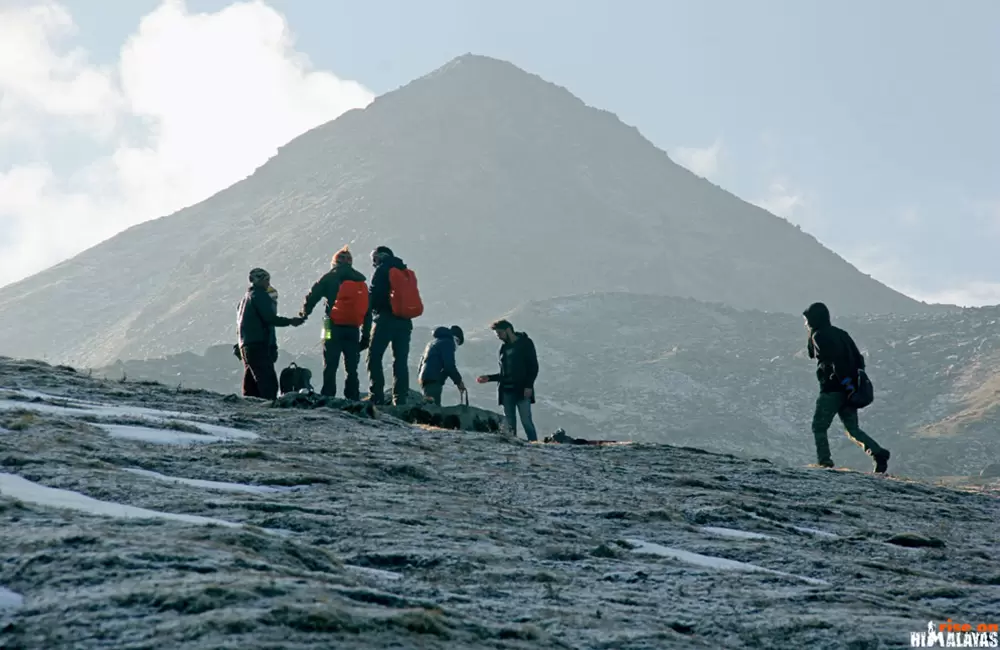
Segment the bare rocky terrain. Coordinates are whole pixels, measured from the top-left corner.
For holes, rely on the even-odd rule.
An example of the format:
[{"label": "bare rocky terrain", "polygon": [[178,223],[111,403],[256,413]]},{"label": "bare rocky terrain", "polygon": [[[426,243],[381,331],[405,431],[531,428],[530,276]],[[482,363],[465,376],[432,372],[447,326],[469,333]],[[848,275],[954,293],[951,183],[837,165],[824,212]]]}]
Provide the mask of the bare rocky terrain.
[{"label": "bare rocky terrain", "polygon": [[4,649],[431,648],[882,648],[909,647],[911,634],[927,630],[928,621],[994,622],[1000,607],[998,483],[945,487],[899,477],[775,464],[669,445],[642,443],[589,446],[534,444],[496,434],[447,431],[407,424],[381,413],[356,415],[332,408],[273,408],[269,402],[140,382],[101,380],[38,362],[0,358],[0,643]]},{"label": "bare rocky terrain", "polygon": [[[530,302],[505,315],[536,342],[540,362],[535,419],[544,434],[562,426],[572,436],[688,445],[750,458],[765,457],[777,465],[801,465],[815,461],[810,422],[817,390],[813,361],[807,358],[802,316],[741,310],[687,299],[620,293],[593,293]],[[851,331],[865,355],[876,392],[876,402],[861,413],[862,427],[892,451],[892,471],[913,477],[976,476],[989,465],[1000,462],[1000,374],[1000,308],[981,308],[929,315],[844,317],[833,304],[835,322]],[[219,346],[202,355],[189,353],[164,359],[131,360],[95,369],[97,375],[113,379],[127,377],[225,392],[237,391],[242,371],[229,346]],[[466,325],[467,341],[458,351],[459,368],[468,377],[496,371],[498,342],[490,330]],[[845,435],[838,420],[828,431],[835,463],[866,472],[873,464]],[[286,344],[278,365],[282,367],[293,360],[319,375],[323,366],[319,350]],[[482,408],[497,409],[495,388],[471,386],[470,402]],[[419,327],[414,333],[409,366],[414,373],[430,330]],[[457,403],[458,392],[449,383],[445,402]]]}]

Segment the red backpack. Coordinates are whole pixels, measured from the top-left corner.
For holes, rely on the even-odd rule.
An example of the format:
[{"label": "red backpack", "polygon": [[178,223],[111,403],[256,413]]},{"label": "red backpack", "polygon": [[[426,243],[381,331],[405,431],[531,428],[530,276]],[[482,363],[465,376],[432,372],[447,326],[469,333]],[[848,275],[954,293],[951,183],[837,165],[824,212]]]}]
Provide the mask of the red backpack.
[{"label": "red backpack", "polygon": [[363,325],[369,307],[369,295],[366,283],[362,281],[345,280],[341,282],[338,292],[330,313],[331,322],[335,325],[359,327]]},{"label": "red backpack", "polygon": [[390,292],[390,303],[392,314],[398,318],[413,319],[422,315],[424,308],[419,292],[415,273],[410,269],[391,268],[389,272]]}]

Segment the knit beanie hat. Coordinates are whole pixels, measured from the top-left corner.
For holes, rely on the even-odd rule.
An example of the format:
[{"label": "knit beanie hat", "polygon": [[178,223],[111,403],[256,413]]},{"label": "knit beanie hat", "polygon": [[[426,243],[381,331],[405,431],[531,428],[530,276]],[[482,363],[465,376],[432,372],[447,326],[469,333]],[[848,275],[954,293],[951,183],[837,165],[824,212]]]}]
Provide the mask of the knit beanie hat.
[{"label": "knit beanie hat", "polygon": [[257,267],[252,269],[249,273],[248,278],[251,284],[255,283],[264,278],[269,278],[270,274],[262,268]]}]

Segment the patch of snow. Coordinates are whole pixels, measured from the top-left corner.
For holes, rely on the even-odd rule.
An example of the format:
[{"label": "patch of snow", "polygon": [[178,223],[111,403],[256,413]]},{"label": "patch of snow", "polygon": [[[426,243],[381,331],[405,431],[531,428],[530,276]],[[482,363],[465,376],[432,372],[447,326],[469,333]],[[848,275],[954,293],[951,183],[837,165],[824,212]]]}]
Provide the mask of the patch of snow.
[{"label": "patch of snow", "polygon": [[830,538],[837,538],[839,535],[825,531],[813,528],[797,526],[790,526],[794,529],[801,532],[818,536]]},{"label": "patch of snow", "polygon": [[793,529],[797,531],[818,536],[833,538],[837,538],[838,535],[814,528],[798,526],[789,524],[784,524],[753,513],[744,513],[748,516],[755,519],[764,521],[780,527],[785,527]]},{"label": "patch of snow", "polygon": [[201,516],[169,513],[145,509],[112,502],[98,500],[73,491],[47,487],[12,474],[0,473],[0,494],[28,503],[44,506],[81,511],[96,515],[123,518],[158,518],[200,524],[214,524],[229,527],[241,527],[241,524]]},{"label": "patch of snow", "polygon": [[[219,439],[191,438],[184,441],[191,442],[216,442],[224,438],[253,439],[259,438],[258,434],[234,428],[217,425],[194,420],[203,417],[196,414],[176,411],[166,411],[141,407],[108,405],[45,394],[36,391],[0,389],[1,392],[14,393],[30,399],[39,398],[65,401],[68,405],[62,406],[41,402],[26,402],[18,400],[0,400],[0,410],[26,410],[46,414],[74,417],[86,416],[116,418],[131,418],[142,419],[157,423],[169,423],[174,422],[189,425],[199,429],[210,436],[218,436]],[[117,437],[145,436],[137,439],[144,440],[152,437],[149,431],[139,427],[135,428],[144,432],[132,431],[133,436],[121,435]],[[170,439],[169,444],[176,444],[178,440],[174,432],[165,432],[162,440],[147,440],[153,442],[162,442],[166,439]],[[119,434],[128,433],[118,430]],[[182,434],[190,437],[194,434]]]},{"label": "patch of snow", "polygon": [[398,573],[377,569],[352,565],[344,565],[344,568],[378,578],[395,581],[403,578],[404,576]]},{"label": "patch of snow", "polygon": [[222,442],[226,439],[220,437],[166,429],[161,429],[129,425],[105,424],[95,423],[95,425],[104,430],[112,437],[166,445],[177,444]]},{"label": "patch of snow", "polygon": [[7,609],[15,609],[20,608],[23,604],[23,598],[21,595],[0,586],[0,610]]},{"label": "patch of snow", "polygon": [[776,539],[769,535],[742,530],[719,527],[701,527],[700,530],[707,533],[724,537],[744,539]]},{"label": "patch of snow", "polygon": [[167,482],[179,483],[205,489],[262,494],[295,491],[305,486],[283,486],[277,487],[253,485],[176,477],[170,476],[147,470],[136,468],[124,468],[123,471]]},{"label": "patch of snow", "polygon": [[750,571],[763,572],[802,580],[810,584],[827,585],[826,581],[818,579],[781,572],[756,565],[712,556],[708,556],[679,549],[675,549],[657,544],[635,539],[628,539],[627,542],[633,546],[633,552],[640,554],[653,555],[671,558],[697,565],[722,570]]}]

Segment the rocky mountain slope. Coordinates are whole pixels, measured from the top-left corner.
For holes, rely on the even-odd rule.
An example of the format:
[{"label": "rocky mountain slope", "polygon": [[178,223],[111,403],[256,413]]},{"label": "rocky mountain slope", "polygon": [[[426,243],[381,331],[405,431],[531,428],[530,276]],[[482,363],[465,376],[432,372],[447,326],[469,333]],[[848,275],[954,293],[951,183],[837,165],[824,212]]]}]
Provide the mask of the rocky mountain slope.
[{"label": "rocky mountain slope", "polygon": [[[820,276],[830,300],[853,312],[915,313],[928,308],[866,276],[791,224],[741,200],[685,170],[611,113],[587,106],[568,91],[501,61],[468,55],[294,140],[248,178],[187,210],[136,226],[62,264],[0,290],[0,352],[81,365],[100,365],[127,358],[160,357],[231,341],[235,309],[252,266],[269,268],[286,312],[294,312],[341,244],[352,243],[362,270],[370,273],[366,256],[377,244],[388,244],[418,272],[430,320],[481,322],[522,302],[583,291],[628,291],[686,296],[750,308],[794,312],[809,299]],[[314,325],[290,333],[294,344],[305,346],[315,339]]]},{"label": "rocky mountain slope", "polygon": [[991,623],[1000,609],[1000,575],[994,562],[1000,518],[997,484],[959,490],[845,471],[787,468],[679,447],[638,443],[600,447],[530,444],[494,434],[453,432],[417,427],[378,414],[369,419],[330,409],[275,409],[260,401],[130,382],[100,381],[44,364],[0,358],[0,646],[8,649],[207,648],[563,648],[631,650],[681,648],[904,648],[915,635],[946,622]]},{"label": "rocky mountain slope", "polygon": [[[805,355],[806,333],[800,316],[747,311],[685,299],[629,294],[587,294],[530,303],[509,313],[508,317],[535,340],[541,364],[535,419],[544,435],[560,427],[578,437],[676,443],[796,465],[815,462],[810,425],[817,388],[813,363]],[[839,317],[834,309],[834,321],[851,331],[865,355],[876,390],[876,402],[862,412],[862,427],[893,452],[892,470],[911,476],[973,475],[1000,458],[998,407],[1000,400],[1000,328],[1000,308],[985,308],[935,315],[904,317]],[[241,368],[228,347],[206,355],[183,355],[167,360],[130,361],[97,369],[97,375],[115,379],[125,376],[229,392],[238,388]],[[494,388],[471,385],[474,375],[495,371],[498,342],[491,331],[470,329],[459,355],[460,368],[470,381],[472,404],[497,409]],[[855,469],[870,470],[870,460],[844,436],[838,420],[829,432],[835,462]],[[320,374],[322,360],[318,349],[298,357],[287,354],[278,363],[282,367],[292,359]],[[429,331],[416,330],[409,363],[414,372]],[[457,393],[449,384],[445,400],[457,403]]]}]

